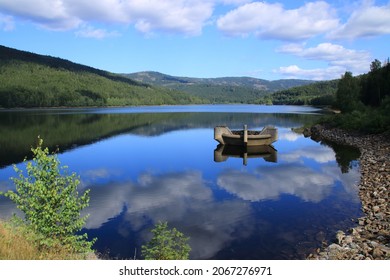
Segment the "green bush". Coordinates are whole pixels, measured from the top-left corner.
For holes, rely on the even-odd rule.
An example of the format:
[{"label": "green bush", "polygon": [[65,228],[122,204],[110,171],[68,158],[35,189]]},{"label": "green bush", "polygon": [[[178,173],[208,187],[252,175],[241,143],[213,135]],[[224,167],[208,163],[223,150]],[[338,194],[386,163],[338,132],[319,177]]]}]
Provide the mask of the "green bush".
[{"label": "green bush", "polygon": [[339,127],[347,130],[351,130],[358,131],[366,133],[380,133],[390,131],[390,114],[388,114],[390,108],[388,108],[389,104],[385,103],[379,108],[366,107],[347,113],[339,114],[326,117],[321,120],[321,123],[327,124],[334,127]]},{"label": "green bush", "polygon": [[89,190],[85,191],[83,195],[79,196],[77,189],[80,182],[75,173],[69,175],[66,166],[61,167],[58,159],[55,154],[50,155],[48,148],[42,148],[43,140],[38,137],[38,144],[36,148],[32,148],[33,160],[27,163],[27,176],[25,176],[23,171],[14,166],[16,172],[19,176],[12,179],[16,187],[16,191],[9,191],[4,195],[11,199],[24,214],[24,224],[38,236],[37,241],[41,247],[55,247],[62,246],[73,252],[82,253],[86,253],[90,252],[94,241],[88,241],[86,234],[82,235],[75,234],[81,230],[88,216],[81,217],[80,211],[89,205]]},{"label": "green bush", "polygon": [[142,246],[142,254],[146,260],[185,260],[189,258],[189,253],[191,249],[187,242],[189,238],[184,236],[184,234],[180,232],[175,228],[169,230],[167,222],[159,222],[152,231],[153,235],[152,239],[145,245]]}]

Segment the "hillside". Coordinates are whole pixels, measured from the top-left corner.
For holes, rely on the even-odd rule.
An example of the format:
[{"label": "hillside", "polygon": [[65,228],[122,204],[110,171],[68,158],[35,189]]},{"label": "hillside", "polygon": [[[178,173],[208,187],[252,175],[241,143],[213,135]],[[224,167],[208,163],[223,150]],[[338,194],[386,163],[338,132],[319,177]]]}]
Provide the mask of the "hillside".
[{"label": "hillside", "polygon": [[275,105],[332,105],[334,102],[339,80],[331,80],[327,81],[315,82],[311,84],[300,86],[294,87],[287,89],[275,92],[270,95],[258,100],[257,103],[271,103]]},{"label": "hillside", "polygon": [[208,99],[210,103],[252,103],[259,99],[260,99],[272,92],[297,86],[313,83],[313,81],[303,80],[279,80],[271,81],[249,77],[233,77],[211,78],[196,78],[172,76],[156,72],[151,72],[140,72],[129,74],[123,74],[123,75],[139,82],[151,84],[165,87],[186,92],[194,96],[205,99]]},{"label": "hillside", "polygon": [[200,99],[178,91],[161,87],[157,87],[135,81],[120,75],[111,73],[55,57],[41,55],[0,46],[0,107],[6,108],[21,107],[46,107],[69,106],[115,106],[138,105],[181,104],[202,103]]}]

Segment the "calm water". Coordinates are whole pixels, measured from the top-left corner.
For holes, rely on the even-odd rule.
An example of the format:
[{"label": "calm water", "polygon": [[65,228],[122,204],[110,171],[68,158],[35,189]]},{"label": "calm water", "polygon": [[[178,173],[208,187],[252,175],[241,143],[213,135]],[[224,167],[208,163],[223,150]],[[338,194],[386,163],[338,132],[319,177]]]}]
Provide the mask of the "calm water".
[{"label": "calm water", "polygon": [[[29,151],[39,134],[51,149],[60,149],[60,162],[81,176],[82,188],[91,188],[90,207],[85,211],[91,214],[84,230],[89,236],[98,238],[95,248],[111,258],[133,258],[136,250],[139,259],[140,246],[150,238],[150,230],[157,221],[165,221],[190,237],[191,259],[298,259],[303,258],[324,242],[329,242],[337,230],[351,227],[354,219],[360,216],[360,203],[355,185],[359,179],[358,152],[351,148],[315,142],[293,132],[290,128],[299,126],[319,116],[319,111],[311,107],[236,105],[209,105],[205,106],[172,106],[96,109],[0,111],[0,190],[13,189],[10,177],[15,176],[11,163],[21,167],[22,159],[31,157]],[[244,166],[242,158],[231,156],[220,162],[214,160],[219,151],[213,136],[213,128],[217,125],[227,125],[231,128],[241,128],[244,123],[251,129],[259,129],[268,124],[278,126],[280,139],[274,143],[275,150],[267,151],[268,157],[249,158]],[[12,203],[2,197],[0,201],[0,218],[6,218],[16,211]],[[234,154],[238,151],[223,151]]]}]

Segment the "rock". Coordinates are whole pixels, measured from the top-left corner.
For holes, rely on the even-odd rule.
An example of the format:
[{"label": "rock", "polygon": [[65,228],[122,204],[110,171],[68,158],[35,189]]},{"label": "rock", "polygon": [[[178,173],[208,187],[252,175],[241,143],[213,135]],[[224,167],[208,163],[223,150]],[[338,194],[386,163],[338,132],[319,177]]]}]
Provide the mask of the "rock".
[{"label": "rock", "polygon": [[333,243],[332,244],[328,246],[328,250],[331,251],[341,251],[342,249],[342,247],[340,245]]},{"label": "rock", "polygon": [[382,250],[378,247],[376,247],[373,251],[373,253],[372,254],[374,258],[381,258],[384,254]]},{"label": "rock", "polygon": [[338,242],[338,244],[342,244],[342,240],[344,239],[345,235],[346,234],[342,231],[338,231],[336,234],[336,238]]},{"label": "rock", "polygon": [[304,137],[306,137],[306,138],[311,136],[312,134],[310,129],[308,128],[304,128],[303,133]]},{"label": "rock", "polygon": [[390,137],[387,135],[362,135],[349,133],[340,129],[326,128],[320,125],[315,125],[310,129],[311,137],[314,141],[321,141],[326,140],[345,145],[351,145],[357,147],[361,151],[360,164],[361,179],[358,186],[359,190],[359,194],[365,216],[358,219],[358,225],[350,231],[351,235],[346,236],[344,232],[340,231],[336,232],[336,239],[338,244],[332,244],[312,256],[313,259],[354,259],[358,260],[369,259],[390,259]]},{"label": "rock", "polygon": [[344,244],[350,244],[354,241],[353,240],[352,236],[346,236],[343,241]]}]

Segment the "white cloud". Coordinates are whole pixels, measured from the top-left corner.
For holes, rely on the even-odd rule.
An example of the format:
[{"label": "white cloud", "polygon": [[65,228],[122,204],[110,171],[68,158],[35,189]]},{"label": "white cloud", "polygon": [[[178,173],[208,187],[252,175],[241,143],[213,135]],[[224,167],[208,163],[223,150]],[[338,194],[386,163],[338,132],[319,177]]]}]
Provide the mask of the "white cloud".
[{"label": "white cloud", "polygon": [[82,28],[75,32],[76,36],[81,37],[88,38],[103,39],[109,37],[116,37],[120,36],[120,33],[115,31],[108,31],[105,29],[101,29],[95,28],[91,26],[87,26],[83,28]]},{"label": "white cloud", "polygon": [[36,23],[41,26],[54,30],[66,30],[70,29],[75,28],[81,23],[81,20],[75,16],[68,13],[65,0],[55,0],[51,1],[47,0],[39,0],[35,1],[25,0],[5,0],[0,3],[0,8],[6,13],[30,20]]},{"label": "white cloud", "polygon": [[[98,1],[82,0],[39,0],[35,1],[25,0],[3,0],[0,4],[0,9],[11,15],[15,15],[35,23],[48,29],[61,30],[68,30],[75,29],[84,24],[96,21],[110,23],[133,24],[140,32],[151,33],[155,31],[174,32],[183,33],[189,35],[199,35],[207,21],[211,16],[213,11],[214,5],[213,1],[177,0],[166,1],[154,0],[145,1],[139,0],[102,0]],[[97,37],[102,36],[102,31],[92,34],[85,31],[80,31],[81,34]]]},{"label": "white cloud", "polygon": [[278,199],[283,194],[295,195],[305,201],[318,202],[322,200],[330,194],[334,181],[332,177],[315,171],[307,167],[287,164],[288,165],[280,165],[276,168],[270,167],[263,167],[257,170],[257,175],[235,170],[230,170],[223,173],[219,176],[217,182],[220,187],[233,194],[245,200],[252,201],[257,201],[273,199]]},{"label": "white cloud", "polygon": [[12,31],[15,27],[15,25],[13,17],[4,15],[3,16],[0,12],[0,30],[7,31]]},{"label": "white cloud", "polygon": [[319,34],[325,33],[337,27],[339,22],[329,4],[323,1],[310,2],[297,9],[286,10],[282,5],[278,3],[272,4],[264,2],[255,2],[244,5],[234,10],[219,18],[217,22],[218,28],[228,35],[237,35],[246,36],[253,34],[259,37],[284,40],[296,40],[307,39]]},{"label": "white cloud", "polygon": [[338,39],[348,38],[350,39],[362,37],[370,37],[385,34],[390,34],[390,2],[386,5],[382,6],[374,6],[375,1],[363,1],[363,5],[362,5],[355,11],[351,15],[347,22],[333,32],[330,33],[328,37]]},{"label": "white cloud", "polygon": [[310,159],[311,159],[319,163],[327,163],[335,160],[335,154],[333,150],[327,147],[323,146],[314,146],[310,147],[306,147],[305,149],[298,149],[291,152],[281,154],[280,159],[284,161],[293,163],[294,162],[298,162],[302,160],[303,158]]},{"label": "white cloud", "polygon": [[341,61],[343,63],[347,62],[350,63],[355,60],[359,58],[365,60],[370,59],[370,54],[366,51],[360,51],[349,49],[347,49],[340,45],[329,43],[322,43],[314,47],[304,49],[303,45],[293,44],[286,45],[279,49],[280,52],[289,53],[302,57],[309,59],[316,60],[323,60],[333,62]]},{"label": "white cloud", "polygon": [[370,53],[366,51],[347,49],[340,45],[329,43],[322,43],[314,47],[306,48],[301,44],[290,44],[283,46],[276,51],[290,54],[307,59],[312,60],[324,61],[328,63],[329,67],[325,68],[311,69],[302,69],[296,65],[292,65],[285,67],[280,67],[277,72],[294,77],[305,77],[318,80],[339,78],[346,71],[350,71],[357,75],[368,71],[371,59]]},{"label": "white cloud", "polygon": [[292,131],[280,131],[278,136],[279,140],[286,140],[291,142],[295,142],[297,140],[302,136]]},{"label": "white cloud", "polygon": [[283,75],[290,79],[297,79],[322,80],[329,80],[342,77],[340,76],[345,73],[345,68],[336,66],[332,67],[325,68],[303,69],[296,65],[292,65],[288,66],[283,66],[276,70],[273,71]]}]

